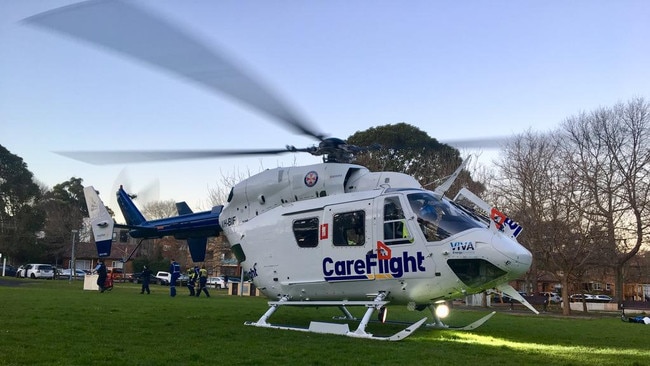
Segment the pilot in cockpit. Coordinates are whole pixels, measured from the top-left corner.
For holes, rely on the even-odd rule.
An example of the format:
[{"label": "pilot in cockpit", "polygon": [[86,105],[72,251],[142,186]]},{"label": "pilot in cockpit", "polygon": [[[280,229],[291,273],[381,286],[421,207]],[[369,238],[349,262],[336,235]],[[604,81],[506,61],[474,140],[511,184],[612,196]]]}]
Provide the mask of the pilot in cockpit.
[{"label": "pilot in cockpit", "polygon": [[444,209],[441,207],[442,203],[431,199],[419,199],[411,201],[412,207],[418,218],[417,220],[424,235],[427,241],[437,241],[441,239],[438,234],[438,228],[444,214]]}]

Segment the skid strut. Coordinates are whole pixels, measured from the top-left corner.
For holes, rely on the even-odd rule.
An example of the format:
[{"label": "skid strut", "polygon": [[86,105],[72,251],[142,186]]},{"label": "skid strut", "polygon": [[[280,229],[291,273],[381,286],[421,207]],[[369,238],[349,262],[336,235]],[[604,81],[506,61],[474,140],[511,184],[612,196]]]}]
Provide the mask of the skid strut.
[{"label": "skid strut", "polygon": [[[396,341],[403,339],[409,336],[425,322],[427,318],[424,318],[399,332],[391,336],[385,337],[379,337],[367,332],[366,328],[374,311],[378,311],[386,305],[389,301],[385,301],[386,293],[381,292],[371,301],[291,301],[288,296],[282,296],[279,301],[269,302],[269,309],[255,322],[247,322],[244,324],[260,327],[301,331],[308,332],[344,335],[349,337]],[[332,323],[320,322],[312,321],[308,328],[272,324],[268,322],[269,319],[280,306],[338,306],[345,316],[340,319],[352,320],[357,319],[347,310],[346,306],[364,306],[367,308],[356,330],[350,331],[348,324]]]}]

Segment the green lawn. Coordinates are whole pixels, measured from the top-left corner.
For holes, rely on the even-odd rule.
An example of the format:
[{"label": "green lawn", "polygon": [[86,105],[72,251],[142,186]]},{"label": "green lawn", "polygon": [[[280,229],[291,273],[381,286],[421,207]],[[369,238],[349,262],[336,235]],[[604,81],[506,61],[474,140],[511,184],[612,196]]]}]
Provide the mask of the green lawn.
[{"label": "green lawn", "polygon": [[[413,365],[650,365],[650,326],[622,322],[616,315],[593,317],[566,318],[555,316],[500,312],[479,329],[471,332],[462,332],[421,329],[405,340],[398,342],[389,342],[244,326],[244,321],[256,321],[266,309],[266,299],[229,296],[222,290],[212,290],[212,297],[190,298],[184,288],[179,288],[179,296],[170,299],[167,287],[152,285],[152,295],[140,295],[138,285],[118,284],[109,294],[82,290],[82,282],[11,279],[1,278],[0,283],[0,365],[201,365],[212,364],[235,365],[382,365],[386,364]],[[310,320],[329,321],[333,315],[341,315],[337,308],[301,308],[287,307],[279,310],[271,319],[274,323],[307,325]],[[447,322],[453,325],[466,325],[488,312],[455,309]],[[410,312],[401,306],[389,307],[389,319],[415,322],[427,313]],[[379,335],[392,334],[403,326],[372,323],[368,330]],[[361,316],[364,309],[351,309],[355,315]]]}]

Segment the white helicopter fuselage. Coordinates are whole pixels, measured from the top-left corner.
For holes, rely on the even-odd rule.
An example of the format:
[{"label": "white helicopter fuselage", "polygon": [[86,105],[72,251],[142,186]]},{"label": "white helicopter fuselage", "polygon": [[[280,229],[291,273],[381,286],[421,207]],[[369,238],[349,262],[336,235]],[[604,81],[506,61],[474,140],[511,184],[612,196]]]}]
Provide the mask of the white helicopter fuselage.
[{"label": "white helicopter fuselage", "polygon": [[[270,299],[287,296],[294,300],[364,300],[383,291],[392,303],[424,304],[480,292],[519,277],[530,268],[532,254],[511,237],[466,214],[438,195],[422,189],[415,179],[405,174],[389,172],[372,173],[363,167],[351,164],[326,163],[303,167],[278,168],[265,171],[234,186],[227,206],[223,210],[219,221],[248,278]],[[415,207],[425,202],[438,205],[437,219],[431,219]]]}]

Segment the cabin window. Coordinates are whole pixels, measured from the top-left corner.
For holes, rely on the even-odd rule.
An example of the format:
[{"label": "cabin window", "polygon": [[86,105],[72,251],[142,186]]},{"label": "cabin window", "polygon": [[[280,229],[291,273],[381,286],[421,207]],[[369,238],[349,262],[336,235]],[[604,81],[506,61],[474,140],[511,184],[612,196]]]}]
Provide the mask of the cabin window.
[{"label": "cabin window", "polygon": [[362,211],[357,211],[335,214],[333,217],[333,244],[336,246],[363,246],[365,243],[365,211],[361,210]]},{"label": "cabin window", "polygon": [[296,241],[299,247],[308,248],[317,247],[318,243],[319,223],[319,218],[308,218],[304,219],[297,220],[293,222],[293,230]]},{"label": "cabin window", "polygon": [[412,237],[408,230],[402,206],[399,201],[399,197],[395,196],[396,197],[389,197],[384,200],[384,222],[383,226],[384,230],[384,243],[388,245],[399,244],[404,244],[412,242]]}]

